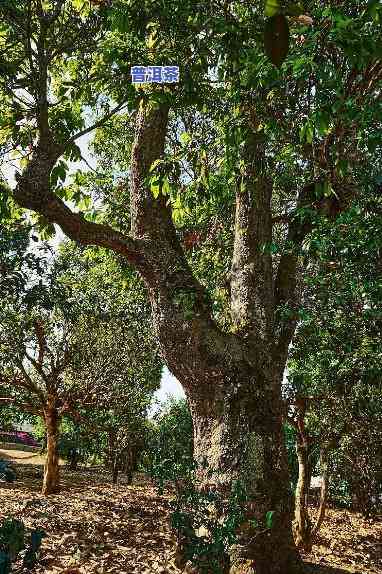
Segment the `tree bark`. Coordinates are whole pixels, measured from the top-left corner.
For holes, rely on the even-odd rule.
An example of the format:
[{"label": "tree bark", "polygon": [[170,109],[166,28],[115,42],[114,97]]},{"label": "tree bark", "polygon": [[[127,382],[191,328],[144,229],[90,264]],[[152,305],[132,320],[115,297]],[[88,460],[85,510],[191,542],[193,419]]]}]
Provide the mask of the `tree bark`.
[{"label": "tree bark", "polygon": [[[195,459],[202,464],[207,459],[208,466],[201,464],[198,471],[200,486],[205,487],[212,482],[224,498],[228,496],[233,485],[237,480],[244,486],[247,499],[245,506],[245,519],[237,534],[237,542],[231,550],[229,557],[229,574],[296,574],[301,572],[300,558],[294,542],[291,528],[292,500],[289,484],[287,462],[282,430],[282,411],[280,394],[265,384],[254,387],[247,374],[245,378],[237,379],[235,385],[223,383],[210,398],[190,395],[190,403],[194,424]],[[266,522],[266,513],[273,511],[272,528]]]},{"label": "tree bark", "polygon": [[296,452],[298,460],[299,471],[298,476],[298,480],[295,493],[295,517],[293,525],[294,535],[296,545],[310,552],[312,546],[311,527],[311,523],[308,510],[308,495],[310,483],[310,476],[308,460],[308,442],[305,436],[302,437],[298,435],[296,442]]},{"label": "tree bark", "polygon": [[49,399],[44,411],[44,419],[46,430],[47,447],[42,490],[42,494],[47,495],[57,493],[60,488],[59,466],[58,445],[59,416],[53,400]]},{"label": "tree bark", "polygon": [[119,469],[120,459],[118,451],[117,439],[115,433],[112,431],[108,431],[108,448],[110,465],[112,473],[112,483],[116,485],[118,481],[118,477]]},{"label": "tree bark", "polygon": [[137,467],[138,454],[139,450],[136,446],[129,445],[124,448],[122,457],[123,457],[122,467],[121,470],[125,475],[127,484],[131,484],[133,479],[133,474]]},{"label": "tree bark", "polygon": [[119,461],[117,456],[116,454],[113,460],[112,471],[112,482],[113,484],[117,484],[118,480],[119,466]]}]

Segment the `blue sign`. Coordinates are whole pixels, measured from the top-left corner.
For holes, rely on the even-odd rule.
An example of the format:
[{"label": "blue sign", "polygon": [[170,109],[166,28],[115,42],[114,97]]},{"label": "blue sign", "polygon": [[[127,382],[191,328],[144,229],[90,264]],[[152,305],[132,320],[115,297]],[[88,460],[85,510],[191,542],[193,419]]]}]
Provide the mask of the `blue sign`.
[{"label": "blue sign", "polygon": [[179,83],[179,66],[132,66],[131,71],[132,83]]}]

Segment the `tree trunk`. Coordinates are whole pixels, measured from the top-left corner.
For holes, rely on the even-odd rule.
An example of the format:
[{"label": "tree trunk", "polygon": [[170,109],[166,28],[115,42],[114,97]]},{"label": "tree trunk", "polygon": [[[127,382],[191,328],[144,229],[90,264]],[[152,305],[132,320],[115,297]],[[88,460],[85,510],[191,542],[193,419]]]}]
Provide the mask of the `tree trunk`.
[{"label": "tree trunk", "polygon": [[[40,212],[49,220],[59,224],[68,236],[84,244],[101,245],[123,255],[140,273],[148,288],[158,340],[165,362],[188,391],[194,419],[196,456],[200,459],[206,458],[223,490],[228,490],[236,479],[244,481],[250,498],[247,510],[248,521],[252,516],[259,524],[258,528],[249,522],[239,531],[240,541],[231,553],[231,574],[245,574],[255,570],[256,574],[295,574],[301,571],[299,556],[293,541],[291,526],[291,496],[282,434],[281,375],[275,386],[272,372],[276,369],[279,375],[284,367],[296,320],[280,319],[275,311],[285,305],[294,308],[298,254],[289,249],[282,255],[275,278],[269,250],[264,248],[272,238],[271,184],[266,176],[266,146],[262,138],[248,136],[249,153],[244,153],[245,172],[237,190],[237,211],[232,282],[234,293],[231,307],[235,331],[227,333],[214,321],[210,296],[189,265],[172,220],[171,207],[163,193],[155,199],[147,182],[153,162],[163,157],[168,123],[168,105],[141,102],[137,116],[131,163],[131,235],[125,235],[107,226],[89,222],[69,209],[49,188],[49,175],[58,157],[50,144],[40,141],[31,161],[18,179],[15,196],[20,205]],[[301,244],[310,225],[301,226],[298,218],[292,218],[287,237],[288,244]],[[249,128],[258,135],[259,126],[250,113]],[[272,529],[266,524],[265,515],[272,510]],[[299,196],[298,205],[306,203],[305,188]],[[201,484],[210,480],[201,472]]]},{"label": "tree trunk", "polygon": [[123,454],[123,465],[122,470],[126,476],[126,480],[127,484],[131,484],[133,479],[133,474],[136,469],[137,464],[138,450],[136,447],[129,445],[124,449]]},{"label": "tree trunk", "polygon": [[[205,487],[212,482],[225,499],[236,480],[240,482],[246,490],[245,519],[237,534],[237,541],[231,549],[228,562],[230,574],[293,574],[301,573],[300,558],[293,539],[291,524],[292,500],[289,484],[287,461],[282,432],[281,400],[279,394],[271,390],[258,391],[256,386],[246,383],[235,385],[235,391],[228,385],[219,389],[213,397],[189,397],[194,426],[195,459],[200,463],[206,460],[208,467],[202,464],[198,471],[200,486]],[[272,524],[267,523],[266,514],[272,511]]]},{"label": "tree trunk", "polygon": [[42,490],[42,494],[47,495],[57,493],[60,487],[59,470],[58,441],[59,415],[54,405],[54,401],[49,401],[44,411],[44,418],[46,430],[47,448]]},{"label": "tree trunk", "polygon": [[76,471],[78,467],[78,452],[76,448],[72,448],[69,455],[69,467],[71,471]]},{"label": "tree trunk", "polygon": [[329,481],[328,458],[328,452],[329,450],[327,446],[323,446],[320,451],[320,468],[322,483],[321,481],[320,502],[319,507],[315,523],[312,532],[312,538],[316,536],[325,518],[328,494]]},{"label": "tree trunk", "polygon": [[298,461],[299,471],[298,476],[298,480],[295,493],[295,517],[293,525],[294,535],[296,545],[310,552],[312,546],[311,531],[311,523],[308,510],[308,494],[310,483],[310,476],[308,460],[308,442],[305,437],[297,436],[296,445],[296,450]]},{"label": "tree trunk", "polygon": [[113,484],[117,484],[118,480],[119,466],[119,460],[117,455],[116,454],[113,460],[112,471],[112,482]]},{"label": "tree trunk", "polygon": [[112,483],[117,485],[120,462],[120,456],[118,452],[117,439],[114,431],[108,431],[108,451],[110,466],[112,473]]}]

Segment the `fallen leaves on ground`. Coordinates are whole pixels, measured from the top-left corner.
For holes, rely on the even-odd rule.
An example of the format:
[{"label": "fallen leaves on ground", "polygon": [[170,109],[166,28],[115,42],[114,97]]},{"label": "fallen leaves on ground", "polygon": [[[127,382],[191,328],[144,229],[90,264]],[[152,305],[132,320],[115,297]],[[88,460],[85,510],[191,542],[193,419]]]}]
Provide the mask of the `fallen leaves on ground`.
[{"label": "fallen leaves on ground", "polygon": [[[158,496],[155,487],[141,477],[131,487],[122,482],[116,486],[110,485],[110,474],[99,469],[82,469],[74,473],[62,467],[62,490],[60,494],[44,497],[40,494],[42,466],[24,464],[18,467],[18,480],[12,484],[0,484],[0,518],[9,515],[22,519],[29,528],[43,528],[48,536],[43,539],[41,561],[35,570],[36,574],[180,574],[174,563],[175,550],[169,524],[168,496]],[[339,574],[349,572],[364,574],[379,574],[382,569],[382,525],[380,521],[365,520],[354,514],[344,510],[328,510],[328,519],[311,554],[303,555],[306,561],[317,574]]]},{"label": "fallen leaves on ground", "polygon": [[[319,532],[318,538],[310,554],[305,554],[304,558],[309,562],[323,566],[322,574],[336,574],[336,569],[343,569],[339,571],[357,574],[380,574],[382,570],[382,522],[381,517],[367,519],[354,512],[329,508],[327,512],[326,519]],[[325,567],[334,568],[325,571]]]}]

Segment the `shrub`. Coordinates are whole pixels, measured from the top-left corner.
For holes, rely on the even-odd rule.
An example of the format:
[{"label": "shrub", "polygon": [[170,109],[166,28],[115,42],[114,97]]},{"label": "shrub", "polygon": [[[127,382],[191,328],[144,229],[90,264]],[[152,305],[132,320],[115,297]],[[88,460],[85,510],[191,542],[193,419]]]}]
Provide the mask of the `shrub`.
[{"label": "shrub", "polygon": [[14,470],[10,464],[6,461],[0,459],[0,480],[4,480],[9,483],[13,482],[16,478],[16,474]]},{"label": "shrub", "polygon": [[41,545],[42,539],[46,534],[40,530],[34,530],[26,537],[25,527],[22,521],[12,518],[6,518],[0,527],[0,574],[9,574],[12,569],[12,565],[20,556],[22,551],[22,566],[28,569],[32,569],[37,562],[39,550]]},{"label": "shrub", "polygon": [[191,414],[186,400],[182,399],[178,400],[172,398],[162,405],[162,410],[155,416],[150,429],[148,443],[143,458],[146,469],[162,490],[167,481],[176,482],[183,479],[188,479],[190,474],[194,470],[193,453],[193,431]]},{"label": "shrub", "polygon": [[227,498],[213,486],[202,490],[198,489],[193,481],[188,481],[177,493],[175,500],[171,503],[172,509],[171,522],[172,528],[176,531],[178,547],[178,566],[182,568],[188,561],[202,574],[224,574],[227,570],[229,562],[228,553],[229,549],[236,541],[239,528],[245,520],[245,505],[247,498],[243,485],[238,481],[234,483]]}]

